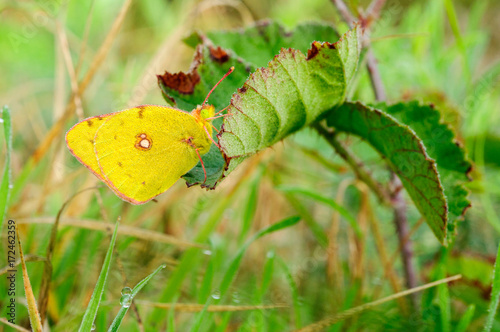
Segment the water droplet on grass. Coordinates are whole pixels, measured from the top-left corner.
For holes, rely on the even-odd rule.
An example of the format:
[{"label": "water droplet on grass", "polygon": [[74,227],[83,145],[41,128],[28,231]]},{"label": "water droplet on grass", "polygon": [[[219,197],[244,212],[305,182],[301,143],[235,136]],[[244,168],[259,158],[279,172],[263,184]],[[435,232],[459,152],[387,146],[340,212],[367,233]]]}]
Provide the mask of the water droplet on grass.
[{"label": "water droplet on grass", "polygon": [[121,306],[126,308],[130,307],[130,306],[132,302],[132,296],[130,295],[124,295],[120,298],[120,302]]},{"label": "water droplet on grass", "polygon": [[212,296],[211,294],[212,298],[217,300],[220,299],[221,295],[220,291],[219,290],[215,290],[212,294]]},{"label": "water droplet on grass", "polygon": [[124,287],[121,292],[121,295],[131,295],[132,293],[132,289],[129,287]]},{"label": "water droplet on grass", "polygon": [[208,250],[203,250],[203,254],[210,256],[212,254],[211,250],[206,249]]}]

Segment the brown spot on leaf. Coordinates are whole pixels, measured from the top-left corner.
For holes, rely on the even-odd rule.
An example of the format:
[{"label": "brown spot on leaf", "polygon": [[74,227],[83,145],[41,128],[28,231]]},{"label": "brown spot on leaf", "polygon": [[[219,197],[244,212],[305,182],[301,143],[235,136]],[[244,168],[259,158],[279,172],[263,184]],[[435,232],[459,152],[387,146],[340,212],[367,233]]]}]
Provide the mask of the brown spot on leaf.
[{"label": "brown spot on leaf", "polygon": [[196,85],[200,81],[200,77],[197,71],[196,71],[186,73],[182,72],[171,74],[167,72],[163,75],[157,75],[159,83],[166,86],[183,94],[192,94]]},{"label": "brown spot on leaf", "polygon": [[310,49],[308,50],[307,59],[305,60],[309,60],[313,58],[319,53],[319,48],[317,47],[321,45],[317,42],[313,42]]},{"label": "brown spot on leaf", "polygon": [[227,62],[229,60],[229,56],[226,51],[219,46],[215,47],[209,46],[210,54],[211,58],[215,61],[222,64],[223,63]]},{"label": "brown spot on leaf", "polygon": [[328,48],[332,49],[336,49],[336,45],[333,43],[329,43],[327,42],[326,44]]},{"label": "brown spot on leaf", "polygon": [[[203,46],[199,45],[196,50],[190,71],[187,73],[181,72],[173,74],[166,72],[162,75],[157,75],[158,83],[163,92],[163,89],[164,86],[177,91],[182,94],[192,94],[196,85],[200,82],[200,76],[197,69],[203,58]],[[166,92],[164,90],[164,96],[166,96]],[[169,96],[168,98],[172,100]]]},{"label": "brown spot on leaf", "polygon": [[247,87],[246,86],[242,86],[244,87],[238,88],[238,92],[241,93],[245,93],[247,91]]}]

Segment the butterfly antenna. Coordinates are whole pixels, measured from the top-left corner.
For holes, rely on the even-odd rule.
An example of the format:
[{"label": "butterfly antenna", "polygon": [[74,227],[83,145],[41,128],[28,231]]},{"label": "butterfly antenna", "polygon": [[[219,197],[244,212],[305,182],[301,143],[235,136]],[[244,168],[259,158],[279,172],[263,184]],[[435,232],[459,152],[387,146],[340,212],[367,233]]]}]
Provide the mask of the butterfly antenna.
[{"label": "butterfly antenna", "polygon": [[203,103],[202,106],[203,107],[206,103],[209,97],[216,87],[230,74],[234,71],[234,66],[232,66],[229,70],[218,82],[210,91],[207,95],[206,98]]}]

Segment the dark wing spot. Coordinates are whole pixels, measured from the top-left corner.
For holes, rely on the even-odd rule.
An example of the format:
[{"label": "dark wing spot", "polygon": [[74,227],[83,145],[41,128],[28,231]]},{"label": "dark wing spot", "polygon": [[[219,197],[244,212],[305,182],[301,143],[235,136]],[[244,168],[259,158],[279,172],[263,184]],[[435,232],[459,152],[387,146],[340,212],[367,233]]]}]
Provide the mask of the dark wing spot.
[{"label": "dark wing spot", "polygon": [[119,167],[123,167],[122,163],[120,162],[117,163]]},{"label": "dark wing spot", "polygon": [[145,109],[145,107],[143,106],[137,106],[138,110],[139,109],[138,113],[138,117],[141,118],[143,118],[143,113]]},{"label": "dark wing spot", "polygon": [[94,140],[93,139],[89,139],[89,142],[92,144],[94,144]]},{"label": "dark wing spot", "polygon": [[114,135],[114,139],[117,140],[117,135]]},{"label": "dark wing spot", "polygon": [[91,127],[93,124],[92,119],[91,121],[90,119],[86,121],[89,127]]},{"label": "dark wing spot", "polygon": [[143,180],[142,185],[145,185],[145,181],[144,182]]}]

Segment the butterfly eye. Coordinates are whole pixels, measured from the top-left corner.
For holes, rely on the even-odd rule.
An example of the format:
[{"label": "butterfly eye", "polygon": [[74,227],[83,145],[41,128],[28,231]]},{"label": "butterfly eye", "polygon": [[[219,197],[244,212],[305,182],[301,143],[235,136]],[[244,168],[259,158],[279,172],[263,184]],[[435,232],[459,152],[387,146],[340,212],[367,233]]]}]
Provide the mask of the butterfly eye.
[{"label": "butterfly eye", "polygon": [[145,133],[141,133],[136,136],[137,140],[135,146],[138,149],[145,151],[150,149],[152,145],[152,141],[151,140]]}]

